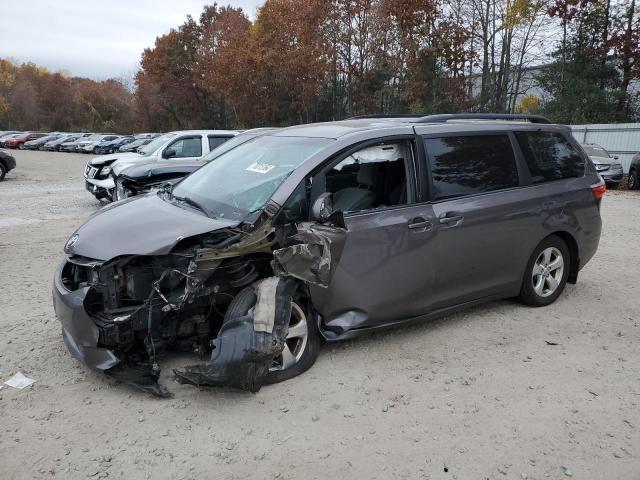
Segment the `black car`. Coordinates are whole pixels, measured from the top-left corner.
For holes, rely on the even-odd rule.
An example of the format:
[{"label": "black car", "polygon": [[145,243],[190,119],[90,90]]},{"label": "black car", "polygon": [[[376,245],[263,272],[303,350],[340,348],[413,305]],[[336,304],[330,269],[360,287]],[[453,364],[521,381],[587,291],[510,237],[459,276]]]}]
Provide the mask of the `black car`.
[{"label": "black car", "polygon": [[256,128],[244,132],[228,140],[213,150],[207,155],[199,159],[189,160],[165,160],[142,164],[134,165],[124,170],[117,176],[112,172],[116,187],[113,192],[113,202],[147,192],[166,184],[175,184],[183,178],[219,156],[248,141],[259,136],[273,131],[273,128]]},{"label": "black car", "polygon": [[5,151],[0,150],[0,181],[4,180],[5,177],[8,172],[16,167],[16,162],[14,157]]}]

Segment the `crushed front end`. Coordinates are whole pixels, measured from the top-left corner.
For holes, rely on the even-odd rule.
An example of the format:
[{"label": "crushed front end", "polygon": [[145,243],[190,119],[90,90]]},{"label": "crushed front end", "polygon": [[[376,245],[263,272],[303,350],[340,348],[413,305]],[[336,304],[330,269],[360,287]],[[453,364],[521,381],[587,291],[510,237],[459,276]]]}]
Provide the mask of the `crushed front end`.
[{"label": "crushed front end", "polygon": [[[53,295],[56,313],[62,324],[64,341],[73,356],[93,369],[101,370],[127,383],[159,396],[168,395],[167,390],[158,383],[161,359],[170,351],[198,353],[202,362],[173,371],[180,383],[233,386],[250,391],[258,391],[273,360],[283,349],[287,335],[293,294],[317,278],[326,276],[325,263],[330,259],[329,252],[323,257],[323,250],[305,249],[308,254],[319,258],[309,266],[314,273],[302,274],[303,265],[309,261],[301,255],[302,263],[291,262],[291,254],[298,256],[298,244],[310,235],[303,236],[294,226],[274,228],[268,221],[244,230],[240,227],[231,227],[180,240],[168,253],[153,255],[120,255],[106,261],[87,258],[73,253],[73,246],[67,249],[65,260],[55,273]],[[257,299],[254,307],[232,318],[226,315],[232,301],[242,289],[253,288]]]},{"label": "crushed front end", "polygon": [[68,255],[56,273],[54,283],[54,303],[56,312],[62,324],[65,343],[74,357],[93,368],[104,370],[143,389],[162,395],[166,393],[157,384],[158,360],[168,351],[186,351],[204,355],[212,346],[212,341],[221,326],[227,306],[236,293],[259,278],[269,275],[269,257],[261,258],[260,254],[196,264],[195,254],[187,252],[158,256],[123,256],[104,262]]}]

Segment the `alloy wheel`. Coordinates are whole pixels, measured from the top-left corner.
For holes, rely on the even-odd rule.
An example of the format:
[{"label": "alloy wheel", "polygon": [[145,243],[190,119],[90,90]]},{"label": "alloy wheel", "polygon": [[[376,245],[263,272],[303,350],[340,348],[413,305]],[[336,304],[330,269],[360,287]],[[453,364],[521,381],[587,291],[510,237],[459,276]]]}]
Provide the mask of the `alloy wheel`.
[{"label": "alloy wheel", "polygon": [[281,354],[274,358],[272,365],[268,371],[276,371],[288,369],[299,362],[306,348],[309,335],[306,315],[302,307],[295,302],[292,302],[292,308],[289,326],[289,330],[285,341],[285,345]]},{"label": "alloy wheel", "polygon": [[562,280],[564,269],[564,262],[562,254],[559,249],[552,247],[548,247],[541,252],[534,263],[532,271],[532,278],[533,288],[536,294],[542,297],[547,297],[552,295],[558,288]]}]

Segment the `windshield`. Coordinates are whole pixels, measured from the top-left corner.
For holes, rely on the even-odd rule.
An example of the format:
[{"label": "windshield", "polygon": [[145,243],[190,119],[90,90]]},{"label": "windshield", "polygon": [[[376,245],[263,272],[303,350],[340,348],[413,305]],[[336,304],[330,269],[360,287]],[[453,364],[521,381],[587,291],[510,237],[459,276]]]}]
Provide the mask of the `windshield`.
[{"label": "windshield", "polygon": [[279,186],[297,166],[334,140],[325,138],[263,136],[253,139],[235,148],[187,177],[175,187],[173,194],[176,199],[187,198],[198,204],[212,217],[242,220],[249,214],[260,210]]},{"label": "windshield", "polygon": [[138,149],[138,152],[143,155],[148,156],[155,152],[159,148],[176,136],[176,134],[168,133],[156,138],[145,146]]},{"label": "windshield", "polygon": [[582,145],[583,149],[584,149],[588,156],[603,157],[610,157],[608,152],[604,149],[602,147],[591,145]]}]

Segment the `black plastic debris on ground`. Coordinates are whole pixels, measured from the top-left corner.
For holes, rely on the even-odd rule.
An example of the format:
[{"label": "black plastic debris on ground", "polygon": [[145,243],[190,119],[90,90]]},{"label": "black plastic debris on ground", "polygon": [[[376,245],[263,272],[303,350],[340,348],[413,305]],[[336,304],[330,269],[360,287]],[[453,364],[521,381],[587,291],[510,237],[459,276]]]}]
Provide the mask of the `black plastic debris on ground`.
[{"label": "black plastic debris on ground", "polygon": [[[214,342],[214,347],[210,360],[205,363],[188,366],[172,370],[178,383],[214,386],[230,386],[253,392],[260,391],[274,358],[283,350],[290,320],[292,298],[299,282],[291,278],[278,278],[272,277],[256,283],[254,287],[257,293],[257,303],[247,314],[236,318],[226,318]],[[277,282],[271,292],[271,298],[260,298],[259,289],[262,282]],[[273,318],[261,319],[254,318],[255,311],[272,312]],[[263,326],[266,322],[272,326],[271,331],[257,331],[257,323]],[[256,308],[261,302],[274,302],[264,308]]]}]

